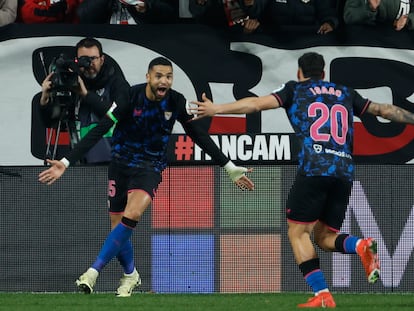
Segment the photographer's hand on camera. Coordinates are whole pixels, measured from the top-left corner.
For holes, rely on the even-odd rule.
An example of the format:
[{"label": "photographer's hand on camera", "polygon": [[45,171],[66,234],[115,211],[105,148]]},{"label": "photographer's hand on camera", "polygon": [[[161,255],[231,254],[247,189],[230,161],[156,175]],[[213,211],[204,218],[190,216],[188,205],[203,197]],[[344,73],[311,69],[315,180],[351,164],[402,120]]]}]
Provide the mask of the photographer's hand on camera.
[{"label": "photographer's hand on camera", "polygon": [[52,85],[52,83],[50,80],[51,76],[52,78],[53,73],[49,73],[51,74],[48,74],[42,83],[42,92],[40,100],[40,104],[41,106],[45,106],[49,103],[50,97],[50,93]]},{"label": "photographer's hand on camera", "polygon": [[86,87],[84,82],[80,76],[78,76],[79,87],[78,91],[79,95],[83,98],[88,94],[88,91]]}]

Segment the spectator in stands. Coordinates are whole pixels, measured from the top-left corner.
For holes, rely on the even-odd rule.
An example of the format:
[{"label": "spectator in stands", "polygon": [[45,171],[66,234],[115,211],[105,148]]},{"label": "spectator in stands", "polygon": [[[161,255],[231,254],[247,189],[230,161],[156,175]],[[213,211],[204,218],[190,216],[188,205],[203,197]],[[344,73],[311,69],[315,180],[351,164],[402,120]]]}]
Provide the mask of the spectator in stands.
[{"label": "spectator in stands", "polygon": [[17,13],[17,0],[0,0],[0,26],[2,26],[13,23],[15,22]]},{"label": "spectator in stands", "polygon": [[[129,84],[126,80],[118,64],[111,58],[103,53],[102,44],[94,38],[84,38],[77,43],[76,48],[77,63],[81,63],[81,59],[87,60],[85,64],[79,69],[79,89],[77,93],[79,98],[75,101],[74,105],[79,106],[78,115],[77,117],[80,123],[80,134],[81,138],[86,135],[89,130],[94,127],[105,114],[113,102],[120,103],[129,102]],[[107,163],[110,159],[110,146],[111,132],[109,132],[85,155],[84,162],[89,163]],[[52,116],[55,110],[55,106],[53,94],[52,73],[45,78],[42,84],[42,94],[40,100],[41,111],[45,119]]]},{"label": "spectator in stands", "polygon": [[83,0],[80,4],[77,9],[77,14],[79,18],[79,22],[85,24],[94,24],[109,23],[110,19],[113,9],[114,0]]},{"label": "spectator in stands", "polygon": [[397,0],[346,0],[344,8],[344,20],[346,24],[370,25],[374,26],[382,24],[392,24],[395,30],[399,31],[405,28],[410,30],[414,29],[414,1],[410,0],[403,1]]},{"label": "spectator in stands", "polygon": [[178,22],[178,6],[174,1],[166,0],[120,0],[120,2],[126,2],[126,7],[129,13],[132,17],[136,24],[149,24],[174,23]]},{"label": "spectator in stands", "polygon": [[196,21],[196,22],[216,27],[228,27],[232,29],[242,29],[244,33],[251,33],[259,31],[266,6],[268,0],[189,0],[189,10]]},{"label": "spectator in stands", "polygon": [[315,26],[317,34],[326,34],[333,31],[338,28],[339,22],[337,11],[337,1],[327,0],[269,0],[268,6],[266,10],[267,13],[265,22],[268,29],[272,31],[280,29],[281,26]]},{"label": "spectator in stands", "polygon": [[78,21],[76,13],[76,10],[81,0],[19,0],[18,11],[18,16],[17,20],[20,22],[29,24],[38,23],[77,23]]},{"label": "spectator in stands", "polygon": [[167,0],[83,0],[78,10],[78,14],[81,23],[100,23],[123,24],[143,24],[174,23],[178,21],[178,2]]}]

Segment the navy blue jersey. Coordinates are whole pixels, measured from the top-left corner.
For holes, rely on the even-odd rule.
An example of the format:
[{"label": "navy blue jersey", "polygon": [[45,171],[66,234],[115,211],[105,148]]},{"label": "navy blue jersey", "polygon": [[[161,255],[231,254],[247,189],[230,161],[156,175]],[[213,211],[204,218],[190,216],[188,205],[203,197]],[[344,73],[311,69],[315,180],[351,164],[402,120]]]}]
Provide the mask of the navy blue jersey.
[{"label": "navy blue jersey", "polygon": [[186,113],[185,109],[186,101],[183,95],[171,89],[167,96],[161,101],[150,101],[145,95],[145,85],[138,85],[131,88],[130,96],[131,106],[132,109],[126,117],[121,118],[113,134],[112,151],[112,156],[114,160],[129,166],[138,166],[144,162],[151,162],[161,171],[166,167],[167,153],[166,155],[169,140],[174,124],[178,118],[180,122],[184,123],[191,119],[191,116]]},{"label": "navy blue jersey", "polygon": [[353,115],[359,116],[365,112],[370,102],[351,88],[322,80],[309,80],[302,82],[290,81],[272,93],[286,110],[287,114],[302,147],[298,156],[299,164],[299,173],[308,176],[331,176],[349,180],[353,179],[354,166],[352,157],[353,143]]},{"label": "navy blue jersey", "polygon": [[112,139],[112,161],[130,167],[148,167],[148,164],[160,173],[167,165],[167,148],[174,124],[177,120],[181,123],[185,131],[203,150],[209,154],[218,165],[222,166],[228,162],[227,158],[216,145],[207,132],[199,125],[198,121],[190,122],[193,116],[187,113],[185,96],[171,88],[162,101],[150,101],[145,94],[146,83],[130,87],[130,102],[126,104],[120,103],[112,106],[110,110],[113,118],[106,117],[81,140],[66,158],[72,163],[77,160],[99,140],[113,125],[115,120],[117,120]]}]

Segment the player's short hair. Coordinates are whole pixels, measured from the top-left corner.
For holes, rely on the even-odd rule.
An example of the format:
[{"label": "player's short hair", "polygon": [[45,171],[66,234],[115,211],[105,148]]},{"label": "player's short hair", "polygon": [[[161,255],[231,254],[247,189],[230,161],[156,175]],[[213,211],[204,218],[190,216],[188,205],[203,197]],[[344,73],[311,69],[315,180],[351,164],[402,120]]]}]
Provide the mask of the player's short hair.
[{"label": "player's short hair", "polygon": [[325,63],[324,59],[322,55],[315,52],[308,52],[304,54],[298,59],[298,65],[301,69],[305,78],[318,78],[318,79],[322,78],[325,65]]},{"label": "player's short hair", "polygon": [[148,71],[149,71],[155,66],[159,65],[172,67],[172,65],[171,61],[164,57],[157,57],[150,61],[150,62],[148,66]]},{"label": "player's short hair", "polygon": [[103,50],[102,45],[97,39],[90,37],[86,37],[78,42],[76,45],[76,51],[78,51],[78,49],[83,47],[86,48],[97,47],[99,51],[100,56],[104,55],[103,54]]}]

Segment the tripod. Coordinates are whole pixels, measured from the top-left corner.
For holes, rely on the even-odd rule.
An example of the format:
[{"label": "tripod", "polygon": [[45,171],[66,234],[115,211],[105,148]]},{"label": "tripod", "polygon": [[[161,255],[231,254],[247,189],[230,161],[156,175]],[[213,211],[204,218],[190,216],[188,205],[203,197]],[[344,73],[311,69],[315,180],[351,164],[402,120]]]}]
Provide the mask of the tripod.
[{"label": "tripod", "polygon": [[[58,107],[60,110],[59,118],[55,124],[51,128],[48,134],[46,150],[45,157],[45,165],[47,164],[46,159],[55,160],[56,157],[60,134],[63,129],[66,129],[69,135],[70,143],[68,148],[73,149],[74,147],[80,140],[78,131],[76,121],[75,105],[71,101],[72,98],[70,97],[62,97],[57,100],[59,105]],[[54,143],[51,142],[54,136]]]}]

